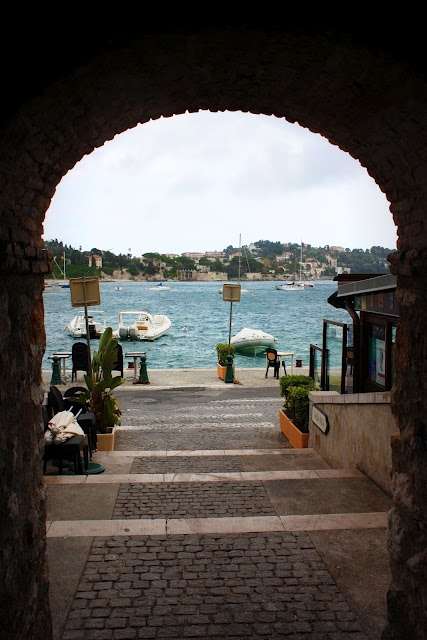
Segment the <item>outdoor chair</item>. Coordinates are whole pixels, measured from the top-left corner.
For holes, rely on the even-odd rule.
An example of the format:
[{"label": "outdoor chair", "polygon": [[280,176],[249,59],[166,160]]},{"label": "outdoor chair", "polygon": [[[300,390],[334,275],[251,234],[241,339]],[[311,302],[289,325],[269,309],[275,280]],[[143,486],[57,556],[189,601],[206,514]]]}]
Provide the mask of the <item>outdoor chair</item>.
[{"label": "outdoor chair", "polygon": [[[47,404],[49,418],[60,411],[69,410],[77,417],[77,422],[84,432],[87,440],[88,453],[91,461],[93,452],[95,451],[97,446],[96,423],[95,413],[89,411],[81,404],[76,401],[70,403],[70,398],[86,391],[85,387],[72,387],[65,392],[63,397],[58,387],[51,385],[48,393]],[[77,416],[80,411],[81,413]]]},{"label": "outdoor chair", "polygon": [[124,377],[123,368],[123,350],[121,345],[117,343],[117,362],[114,368],[113,367],[113,371],[119,371],[122,378]]},{"label": "outdoor chair", "polygon": [[75,342],[72,347],[72,376],[71,380],[74,381],[77,377],[77,371],[84,371],[87,375],[90,371],[90,367],[87,344],[83,342]]},{"label": "outdoor chair", "polygon": [[271,348],[267,348],[265,352],[267,361],[267,366],[265,376],[267,379],[269,367],[272,367],[274,371],[274,377],[278,379],[280,371],[280,360],[278,356],[277,350]]},{"label": "outdoor chair", "polygon": [[[84,456],[86,471],[88,470],[88,457],[85,448],[84,437],[80,435],[75,435],[60,444],[49,444],[45,441],[43,453],[43,472],[45,475],[47,468],[47,462],[50,460],[58,464],[58,473],[63,474],[64,461],[68,461],[72,462],[75,474],[83,474],[82,460],[81,456]],[[42,413],[44,434],[48,428],[49,420],[49,416],[46,407],[42,406]]]}]

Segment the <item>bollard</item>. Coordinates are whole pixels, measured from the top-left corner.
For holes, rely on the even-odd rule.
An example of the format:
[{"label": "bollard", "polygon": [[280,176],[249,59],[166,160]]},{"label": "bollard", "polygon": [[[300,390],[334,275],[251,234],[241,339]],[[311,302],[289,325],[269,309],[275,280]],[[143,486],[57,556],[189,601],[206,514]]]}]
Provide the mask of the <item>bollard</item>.
[{"label": "bollard", "polygon": [[50,383],[54,385],[63,383],[62,382],[60,370],[60,360],[58,357],[54,356],[52,358],[53,362],[52,363],[52,375]]},{"label": "bollard", "polygon": [[140,367],[139,378],[137,382],[137,384],[149,384],[146,361],[146,357],[145,355],[140,357]]},{"label": "bollard", "polygon": [[234,383],[233,359],[233,357],[230,353],[227,357],[226,372],[224,382],[227,383]]}]

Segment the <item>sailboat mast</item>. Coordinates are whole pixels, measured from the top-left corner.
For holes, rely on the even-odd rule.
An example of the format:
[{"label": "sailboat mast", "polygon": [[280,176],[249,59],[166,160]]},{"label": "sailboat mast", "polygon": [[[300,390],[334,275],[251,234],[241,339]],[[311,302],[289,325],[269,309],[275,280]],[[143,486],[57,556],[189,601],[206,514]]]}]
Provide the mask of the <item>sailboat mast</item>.
[{"label": "sailboat mast", "polygon": [[240,285],[241,277],[241,234],[239,234],[239,247],[238,266],[238,282]]},{"label": "sailboat mast", "polygon": [[302,239],[301,241],[300,258],[300,273],[299,277],[301,283],[302,280],[302,251],[303,253],[302,244]]}]

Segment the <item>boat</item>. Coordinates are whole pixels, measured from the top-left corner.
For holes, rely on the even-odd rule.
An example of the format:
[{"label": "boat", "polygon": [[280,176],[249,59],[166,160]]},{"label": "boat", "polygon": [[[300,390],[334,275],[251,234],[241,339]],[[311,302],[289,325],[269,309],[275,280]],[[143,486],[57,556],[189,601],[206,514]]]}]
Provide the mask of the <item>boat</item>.
[{"label": "boat", "polygon": [[115,289],[117,291],[121,291],[122,289],[122,287],[120,286],[116,286]]},{"label": "boat", "polygon": [[128,340],[133,341],[154,341],[168,332],[171,326],[171,321],[165,314],[158,314],[152,315],[148,308],[140,311],[134,310],[130,310],[120,311],[118,315],[118,329],[112,333],[114,337],[122,341]]},{"label": "boat", "polygon": [[293,281],[295,282],[289,282],[275,286],[276,290],[283,291],[301,291],[305,290],[305,287],[303,283]]},{"label": "boat", "polygon": [[[302,243],[301,241],[300,258],[300,266],[299,281],[295,279],[296,273],[294,273],[294,280],[292,281],[281,284],[275,286],[276,290],[283,291],[304,291],[306,287],[302,281]],[[296,256],[295,258],[295,264],[296,262]]]},{"label": "boat", "polygon": [[44,293],[57,293],[61,291],[62,291],[62,287],[55,282],[51,282],[45,281],[44,288]]},{"label": "boat", "polygon": [[158,283],[158,284],[152,287],[149,287],[150,290],[165,291],[167,291],[171,289],[170,286],[166,285],[165,285],[161,282]]},{"label": "boat", "polygon": [[54,281],[54,285],[55,285],[63,289],[69,289],[70,287],[69,280],[66,279],[66,263],[65,252],[63,252],[63,268],[61,268],[57,261],[56,257],[54,255],[53,261],[54,259],[54,263],[58,268],[59,270],[62,275],[62,279],[59,279]]},{"label": "boat", "polygon": [[[84,309],[82,309],[64,326],[64,331],[74,338],[85,338],[87,333],[86,328],[86,318]],[[106,327],[106,321],[104,311],[98,310],[94,313],[88,313],[88,321],[89,335],[90,339],[100,338]]]},{"label": "boat", "polygon": [[244,328],[230,339],[230,344],[234,346],[237,352],[244,355],[251,355],[255,356],[264,353],[265,349],[269,347],[274,347],[275,343],[277,343],[277,338],[261,330],[248,328]]},{"label": "boat", "polygon": [[[238,268],[238,277],[237,284],[241,285],[241,233],[239,236],[239,247]],[[241,295],[253,295],[255,290],[251,289],[241,288]],[[223,292],[223,287],[221,287],[219,291],[220,294],[224,293]],[[249,265],[248,263],[248,267],[249,269]],[[246,258],[246,253],[245,256]]]}]

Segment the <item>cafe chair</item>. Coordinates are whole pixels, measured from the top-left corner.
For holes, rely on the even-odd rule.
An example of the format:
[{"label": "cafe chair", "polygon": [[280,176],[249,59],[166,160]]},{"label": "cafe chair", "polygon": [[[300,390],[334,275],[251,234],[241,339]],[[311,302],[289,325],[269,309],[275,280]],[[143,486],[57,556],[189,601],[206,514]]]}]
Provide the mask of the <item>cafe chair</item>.
[{"label": "cafe chair", "polygon": [[117,343],[117,361],[113,371],[119,371],[122,378],[124,377],[123,368],[124,367],[123,362],[123,350],[121,345]]},{"label": "cafe chair", "polygon": [[267,378],[269,368],[272,367],[274,371],[274,377],[278,379],[280,371],[280,361],[278,355],[277,350],[271,348],[267,348],[265,352],[266,357],[267,361],[267,366],[265,374],[265,378]]},{"label": "cafe chair", "polygon": [[353,375],[354,357],[354,347],[352,346],[347,346],[346,350],[347,366],[347,371],[349,367],[349,375]]},{"label": "cafe chair", "polygon": [[73,414],[77,416],[77,422],[84,432],[87,440],[88,454],[91,461],[93,452],[96,451],[97,446],[96,423],[95,413],[89,411],[81,404],[76,401],[71,403],[70,398],[88,390],[83,387],[71,387],[65,392],[63,397],[61,391],[54,385],[50,385],[47,400],[47,409],[49,417],[61,411],[67,410],[71,410]]},{"label": "cafe chair", "polygon": [[[46,474],[48,461],[54,461],[58,466],[58,473],[62,475],[64,466],[64,461],[68,461],[72,462],[73,468],[76,475],[84,473],[82,463],[82,453],[84,458],[86,471],[88,470],[88,457],[85,449],[84,436],[80,435],[75,435],[60,444],[49,443],[45,440],[43,455],[43,474]],[[47,409],[44,405],[42,408],[42,417],[44,434],[49,429],[49,417]]]},{"label": "cafe chair", "polygon": [[90,366],[89,361],[87,344],[82,342],[75,342],[72,347],[72,375],[71,380],[74,381],[77,377],[77,372],[82,371],[88,374],[90,370]]}]

